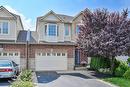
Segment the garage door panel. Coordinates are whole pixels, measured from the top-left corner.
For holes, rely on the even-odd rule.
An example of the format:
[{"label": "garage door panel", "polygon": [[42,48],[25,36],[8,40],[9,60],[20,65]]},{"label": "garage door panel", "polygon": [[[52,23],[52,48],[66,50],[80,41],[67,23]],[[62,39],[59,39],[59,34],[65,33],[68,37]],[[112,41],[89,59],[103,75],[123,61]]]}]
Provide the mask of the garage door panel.
[{"label": "garage door panel", "polygon": [[2,59],[11,60],[20,65],[20,52],[0,52],[0,59]]},{"label": "garage door panel", "polygon": [[51,55],[47,56],[36,56],[35,64],[36,62],[35,66],[36,64],[36,71],[40,71],[49,70],[49,71],[56,70],[67,70],[67,56],[54,56]]}]

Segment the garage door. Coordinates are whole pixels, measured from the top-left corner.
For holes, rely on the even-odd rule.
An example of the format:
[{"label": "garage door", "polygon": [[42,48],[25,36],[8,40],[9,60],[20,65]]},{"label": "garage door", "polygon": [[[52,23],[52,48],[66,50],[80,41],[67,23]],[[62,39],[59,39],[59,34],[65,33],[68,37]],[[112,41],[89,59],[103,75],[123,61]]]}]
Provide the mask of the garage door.
[{"label": "garage door", "polygon": [[49,70],[47,71],[60,70],[67,70],[67,53],[59,53],[61,52],[55,53],[51,53],[40,52],[36,53],[35,65],[36,67],[35,66],[36,71],[44,71],[47,70],[45,71]]},{"label": "garage door", "polygon": [[11,60],[20,65],[20,52],[0,52],[0,59],[4,59]]}]

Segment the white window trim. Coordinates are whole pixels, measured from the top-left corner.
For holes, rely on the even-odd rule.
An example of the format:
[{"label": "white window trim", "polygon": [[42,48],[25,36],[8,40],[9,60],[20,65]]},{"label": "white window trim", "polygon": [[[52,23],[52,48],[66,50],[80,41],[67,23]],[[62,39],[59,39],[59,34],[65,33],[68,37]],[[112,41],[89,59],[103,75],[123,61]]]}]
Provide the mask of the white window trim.
[{"label": "white window trim", "polygon": [[[57,24],[51,23],[48,23],[44,25],[47,25],[47,28],[46,33],[47,33],[46,36],[51,37],[57,37]],[[50,36],[49,33],[49,25],[55,25],[56,27],[56,36]],[[44,31],[45,33],[45,30]]]},{"label": "white window trim", "polygon": [[[1,27],[1,31],[0,35],[9,35],[10,33],[10,29],[9,25],[10,27],[10,22],[8,21],[3,20],[1,21],[0,22],[2,24],[0,27]],[[7,33],[3,33],[3,27],[1,26],[3,26],[3,22],[7,22],[8,24],[8,33],[6,34]]]}]

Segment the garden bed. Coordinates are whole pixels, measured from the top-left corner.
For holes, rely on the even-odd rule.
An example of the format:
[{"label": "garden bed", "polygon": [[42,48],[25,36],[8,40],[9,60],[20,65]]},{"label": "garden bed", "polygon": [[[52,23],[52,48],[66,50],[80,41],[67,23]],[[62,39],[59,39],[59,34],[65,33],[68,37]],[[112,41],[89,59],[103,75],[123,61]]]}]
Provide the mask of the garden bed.
[{"label": "garden bed", "polygon": [[118,86],[123,87],[130,87],[130,80],[128,79],[126,79],[122,77],[113,77],[109,78],[105,78],[103,79],[104,81],[109,82]]},{"label": "garden bed", "polygon": [[30,70],[25,70],[21,72],[16,81],[12,83],[11,87],[34,87],[34,84],[32,82],[32,71]]}]

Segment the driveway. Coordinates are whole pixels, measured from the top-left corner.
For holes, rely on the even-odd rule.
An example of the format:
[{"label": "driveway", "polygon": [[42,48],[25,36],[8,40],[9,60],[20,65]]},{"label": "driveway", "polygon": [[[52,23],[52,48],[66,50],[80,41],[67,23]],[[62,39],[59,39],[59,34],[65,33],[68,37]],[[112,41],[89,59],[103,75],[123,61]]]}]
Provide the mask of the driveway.
[{"label": "driveway", "polygon": [[0,87],[9,87],[10,83],[11,85],[12,80],[8,79],[0,79]]},{"label": "driveway", "polygon": [[70,73],[66,72],[36,72],[37,80],[37,84],[38,82],[37,86],[40,87],[114,87],[103,82],[93,78],[92,77],[88,75],[88,76],[83,74],[79,72],[68,72]]}]

